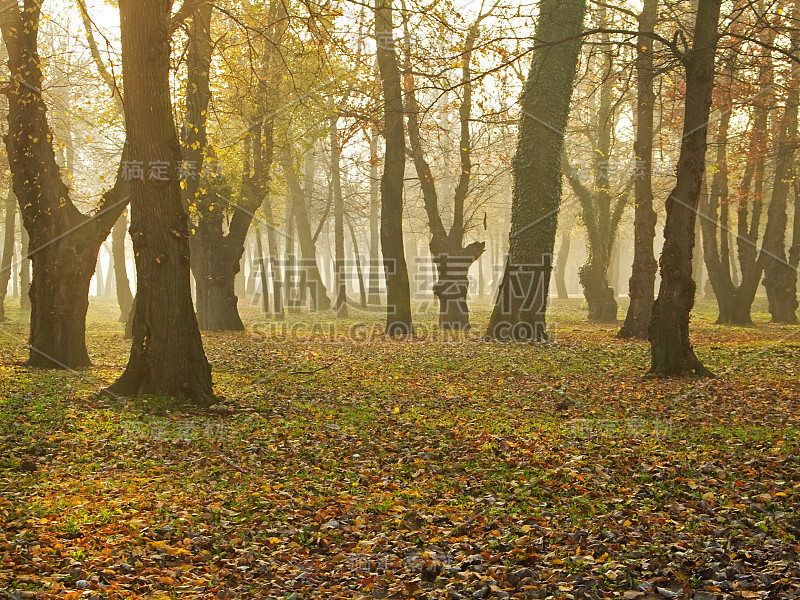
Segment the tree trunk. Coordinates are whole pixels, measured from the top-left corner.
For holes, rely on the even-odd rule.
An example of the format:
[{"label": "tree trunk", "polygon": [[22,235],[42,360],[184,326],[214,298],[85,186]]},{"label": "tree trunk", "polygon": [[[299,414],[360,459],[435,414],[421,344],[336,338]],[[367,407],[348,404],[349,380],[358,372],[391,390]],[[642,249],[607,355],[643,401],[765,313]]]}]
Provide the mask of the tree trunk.
[{"label": "tree trunk", "polygon": [[[272,278],[272,293],[275,319],[284,319],[284,287],[282,281],[277,235],[278,229],[274,216],[271,195],[271,171],[274,158],[274,114],[280,101],[279,90],[282,83],[286,66],[276,49],[280,47],[287,26],[286,7],[283,2],[272,1],[269,6],[271,25],[267,32],[262,60],[258,100],[255,104],[258,108],[252,128],[252,145],[249,149],[253,158],[253,174],[251,178],[248,167],[244,181],[245,187],[260,203],[265,222],[270,267]],[[268,296],[268,282],[263,280],[266,270],[262,248],[259,252],[259,265],[261,270],[264,299]],[[291,237],[290,214],[290,203],[287,202],[287,235]],[[257,242],[262,243],[260,227],[256,227]],[[269,312],[269,305],[263,304],[264,312]],[[291,244],[291,238],[287,237],[287,245]]]},{"label": "tree trunk", "polygon": [[[281,276],[279,250],[278,252],[277,228],[274,221],[271,201],[267,193],[262,204],[262,209],[267,223],[266,227],[267,231],[267,247],[269,254],[269,260],[272,282],[273,304],[274,316],[277,320],[285,318],[283,302],[283,281]],[[256,234],[260,236],[260,232]]]},{"label": "tree trunk", "polygon": [[206,226],[199,229],[195,235],[195,241],[192,245],[194,253],[192,261],[196,284],[196,302],[197,320],[201,331],[244,331],[244,326],[238,312],[238,298],[236,292],[236,277],[239,272],[243,246],[236,248],[226,242],[222,230],[222,223],[212,223],[208,215],[203,216]]},{"label": "tree trunk", "polygon": [[12,271],[14,259],[17,200],[11,188],[9,188],[5,204],[4,237],[2,256],[0,258],[0,322],[6,321],[4,306],[5,299],[7,294],[10,280],[12,276]]},{"label": "tree trunk", "polygon": [[375,306],[380,305],[380,277],[379,273],[380,265],[379,233],[380,217],[380,180],[378,174],[378,167],[379,163],[378,152],[379,136],[377,130],[373,128],[370,141],[370,206],[369,215],[370,249],[368,295],[368,305]]},{"label": "tree trunk", "polygon": [[105,274],[103,269],[101,257],[98,254],[98,260],[96,261],[96,265],[94,277],[96,282],[96,297],[103,297],[105,294]]},{"label": "tree trunk", "polygon": [[60,178],[44,101],[40,87],[43,77],[37,43],[41,4],[35,0],[25,0],[22,13],[15,1],[0,12],[2,37],[8,51],[11,82],[3,91],[9,96],[8,133],[5,138],[14,191],[17,197],[24,226],[30,237],[30,253],[26,248],[25,267],[28,254],[33,262],[33,277],[30,290],[31,312],[28,365],[51,368],[76,368],[90,365],[85,343],[85,324],[90,280],[94,272],[99,248],[128,199],[121,195],[119,174],[114,189],[104,195],[99,212],[91,216],[83,215],[70,200],[68,188]]},{"label": "tree trunk", "polygon": [[614,301],[616,305],[620,282],[621,242],[618,235],[617,235],[611,250],[611,257],[609,267],[609,276],[608,274],[609,285],[614,291]]},{"label": "tree trunk", "polygon": [[[109,256],[109,267],[105,275],[106,276],[104,287],[105,295],[109,297],[116,295],[115,276],[114,271],[113,254],[110,247],[107,242],[104,242],[102,246],[106,249],[106,251]],[[112,229],[112,236],[113,234],[113,227]]]},{"label": "tree trunk", "polygon": [[386,144],[383,175],[381,181],[381,221],[380,234],[387,291],[387,305],[386,334],[392,336],[414,334],[411,309],[410,284],[404,250],[403,225],[403,192],[405,165],[405,140],[403,120],[403,103],[401,82],[393,35],[392,12],[392,0],[375,0],[375,26],[377,45],[377,56],[383,93]]},{"label": "tree trunk", "polygon": [[[300,288],[298,292],[304,297],[306,292],[310,292],[312,311],[327,311],[331,306],[330,300],[320,272],[315,242],[312,233],[310,219],[303,189],[294,168],[293,161],[289,155],[285,154],[282,158],[282,165],[289,191],[289,200],[291,204],[301,253],[302,263],[296,267],[296,277]],[[305,186],[313,185],[312,180],[308,179]]]},{"label": "tree trunk", "polygon": [[123,212],[115,224],[112,231],[112,251],[114,266],[115,281],[117,298],[120,310],[119,323],[127,323],[133,302],[133,298],[127,273],[126,254],[125,246],[128,233],[128,229],[127,212]]},{"label": "tree trunk", "polygon": [[658,296],[652,308],[648,338],[651,344],[651,374],[659,376],[683,375],[693,373],[699,376],[712,376],[711,372],[701,364],[694,352],[689,339],[689,316],[694,304],[696,286],[692,278],[692,252],[694,244],[695,223],[704,172],[708,125],[714,81],[714,64],[718,36],[717,32],[721,0],[699,0],[697,16],[692,47],[683,57],[686,73],[685,109],[683,135],[678,163],[676,185],[666,202],[667,214],[664,232],[665,241],[660,261],[661,281]]},{"label": "tree trunk", "polygon": [[338,134],[338,108],[333,106],[329,136],[331,148],[331,189],[333,194],[334,212],[334,244],[335,248],[334,267],[335,272],[334,285],[335,292],[334,309],[337,316],[341,318],[346,318],[348,314],[347,299],[347,286],[345,262],[344,201],[341,188],[340,153]]},{"label": "tree trunk", "polygon": [[623,326],[618,334],[620,338],[646,339],[654,296],[654,290],[657,266],[653,247],[657,217],[653,209],[652,170],[655,94],[653,85],[654,77],[654,63],[653,40],[647,36],[654,31],[658,16],[658,0],[645,0],[639,17],[636,66],[637,78],[637,123],[634,150],[637,169],[634,186],[635,202],[634,229],[634,256],[629,286],[630,303]]},{"label": "tree trunk", "polygon": [[439,326],[446,330],[468,330],[470,326],[467,298],[469,287],[468,273],[472,265],[485,251],[485,242],[475,242],[464,247],[463,240],[465,233],[464,206],[469,190],[472,167],[470,120],[472,96],[472,79],[471,64],[473,48],[479,32],[479,24],[489,13],[482,13],[468,31],[462,55],[462,99],[459,109],[460,134],[459,139],[459,180],[453,192],[453,221],[449,231],[445,230],[440,213],[438,193],[431,167],[425,158],[421,140],[419,116],[420,110],[417,100],[411,60],[411,37],[405,17],[405,71],[404,76],[409,139],[413,161],[421,186],[431,239],[429,246],[437,273],[437,280],[433,286],[433,291],[439,302]]},{"label": "tree trunk", "polygon": [[[750,310],[755,294],[755,287],[746,285],[738,286],[733,280],[730,259],[729,220],[729,200],[727,148],[732,103],[729,93],[722,107],[717,136],[717,151],[710,195],[704,185],[701,191],[700,212],[700,227],[702,231],[703,254],[707,272],[718,306],[718,324],[751,325]],[[733,80],[732,63],[730,67],[730,84]]]},{"label": "tree trunk", "polygon": [[188,400],[200,406],[210,405],[216,400],[212,388],[211,369],[204,352],[200,333],[191,300],[188,218],[182,203],[178,172],[180,147],[175,128],[170,97],[170,24],[171,0],[120,0],[121,39],[125,96],[125,116],[131,160],[144,164],[159,163],[166,164],[165,178],[134,179],[131,183],[131,228],[138,282],[133,322],[133,339],[129,362],[123,374],[109,389],[113,393],[125,396],[146,394],[165,395]]},{"label": "tree trunk", "polygon": [[557,290],[558,298],[564,300],[569,298],[565,277],[571,243],[571,236],[570,231],[566,230],[561,233],[561,242],[558,250],[556,254],[557,261],[555,275],[555,281]]},{"label": "tree trunk", "polygon": [[793,176],[793,166],[798,130],[798,91],[800,87],[800,79],[795,76],[788,87],[788,95],[784,115],[781,121],[777,149],[777,161],[763,242],[759,257],[759,264],[763,266],[764,277],[763,283],[766,289],[770,314],[774,323],[797,324],[797,271],[787,260],[785,248],[785,240],[788,221],[787,214],[787,203]]},{"label": "tree trunk", "polygon": [[469,286],[468,274],[472,264],[483,254],[485,247],[484,242],[474,242],[461,249],[461,243],[449,249],[434,249],[432,242],[433,261],[437,269],[437,280],[433,287],[433,291],[439,302],[439,327],[445,330],[470,330],[469,312],[467,301]]},{"label": "tree trunk", "polygon": [[32,262],[30,256],[30,236],[24,225],[21,229],[21,253],[19,277],[20,285],[20,307],[23,311],[27,311],[31,310],[31,300],[30,296],[31,280],[31,268]]},{"label": "tree trunk", "polygon": [[366,309],[368,304],[368,298],[362,266],[361,259],[359,252],[359,247],[354,227],[349,218],[347,222],[351,237],[351,242],[353,247],[360,299],[360,305],[362,309]]},{"label": "tree trunk", "polygon": [[[586,261],[579,270],[579,279],[587,302],[589,321],[614,324],[617,320],[617,309],[616,292],[609,284],[609,266],[623,204],[619,198],[615,204],[616,210],[612,209],[611,171],[612,133],[615,122],[613,94],[616,83],[613,54],[609,49],[602,52],[602,82],[599,87],[599,106],[594,116],[597,133],[592,154],[595,174],[593,189],[588,191],[570,169],[567,178],[581,202],[583,222],[587,226],[588,252]],[[606,10],[604,4],[597,8],[598,22],[602,28],[606,23]],[[601,42],[606,48],[610,47],[609,33],[601,33]]]},{"label": "tree trunk", "polygon": [[546,313],[562,185],[563,134],[567,125],[573,84],[580,53],[583,19],[586,8],[586,0],[542,0],[535,35],[532,65],[520,99],[522,111],[517,149],[513,164],[514,177],[509,254],[487,332],[489,338],[522,341],[547,341]]},{"label": "tree trunk", "polygon": [[[197,320],[201,331],[243,331],[244,327],[238,311],[238,293],[245,295],[240,276],[241,264],[247,232],[254,212],[261,203],[261,198],[251,196],[234,206],[227,233],[224,232],[224,221],[230,205],[230,190],[221,174],[207,176],[201,187],[197,177],[189,177],[185,182],[185,201],[189,203],[194,220],[194,234],[190,239],[193,271],[196,283]],[[186,124],[184,128],[183,151],[184,163],[195,172],[203,171],[204,156],[208,152],[207,117],[211,97],[210,78],[212,54],[211,21],[213,9],[210,1],[202,4],[193,12],[187,55],[188,74],[187,81]]]},{"label": "tree trunk", "polygon": [[263,314],[269,314],[270,309],[269,304],[269,283],[266,264],[263,253],[263,243],[262,243],[260,226],[256,223],[255,228],[256,250],[257,256],[254,262],[257,262],[260,277],[261,289],[261,302]]}]

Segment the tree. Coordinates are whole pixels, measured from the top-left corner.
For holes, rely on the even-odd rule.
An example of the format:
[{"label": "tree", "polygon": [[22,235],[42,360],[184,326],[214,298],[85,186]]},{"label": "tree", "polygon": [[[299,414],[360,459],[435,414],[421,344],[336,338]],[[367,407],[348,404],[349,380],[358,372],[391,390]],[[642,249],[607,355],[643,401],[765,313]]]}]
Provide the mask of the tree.
[{"label": "tree", "polygon": [[[738,200],[736,204],[736,254],[742,279],[738,281],[730,240],[730,218],[729,179],[733,170],[728,158],[730,120],[734,109],[735,82],[737,77],[736,56],[726,57],[726,85],[720,85],[716,93],[720,114],[716,139],[717,151],[709,193],[701,195],[701,224],[705,264],[719,309],[717,324],[752,325],[751,309],[760,282],[762,267],[758,259],[758,243],[761,226],[765,177],[765,157],[768,153],[769,117],[774,101],[772,87],[774,68],[770,50],[766,47],[773,43],[776,34],[768,28],[759,33],[759,42],[764,45],[757,56],[756,82],[759,92],[749,101],[752,105],[751,127],[743,145],[747,150],[743,174],[738,189]],[[752,89],[746,89],[747,96],[752,95]]]},{"label": "tree", "polygon": [[9,282],[12,276],[12,270],[15,240],[17,201],[12,189],[9,189],[5,203],[5,212],[3,232],[3,243],[2,256],[0,256],[0,322],[6,321],[5,310],[5,299],[7,294]]},{"label": "tree", "polygon": [[658,296],[652,307],[648,338],[651,344],[651,374],[662,376],[693,374],[700,376],[712,376],[696,356],[689,340],[689,316],[694,304],[696,287],[692,277],[692,253],[695,237],[695,223],[704,172],[708,125],[714,82],[714,71],[721,0],[699,0],[692,46],[680,56],[686,72],[685,108],[682,139],[677,171],[677,182],[666,203],[665,241],[660,260],[661,281]]},{"label": "tree", "polygon": [[3,91],[9,98],[7,148],[14,189],[30,242],[29,254],[33,263],[33,277],[30,290],[31,316],[28,363],[32,366],[52,368],[77,368],[91,365],[85,343],[85,326],[90,281],[94,274],[99,248],[128,202],[119,176],[114,187],[104,195],[98,211],[92,215],[82,214],[71,201],[68,188],[60,178],[41,87],[44,78],[37,44],[41,6],[40,0],[24,0],[22,10],[15,0],[0,13],[0,27],[8,53],[11,81]]},{"label": "tree", "polygon": [[[609,267],[620,221],[627,202],[627,190],[614,199],[611,177],[613,164],[612,157],[614,133],[617,119],[616,112],[619,102],[615,102],[614,91],[617,81],[613,53],[608,32],[601,32],[600,43],[604,46],[599,67],[602,78],[597,91],[598,97],[592,125],[592,159],[594,170],[594,181],[591,189],[587,188],[572,169],[565,169],[567,178],[581,205],[583,222],[587,231],[588,250],[586,262],[579,269],[579,278],[587,302],[590,321],[612,323],[617,322],[617,309],[616,292],[609,284]],[[600,28],[607,27],[606,8],[601,5],[597,11],[597,18]]]},{"label": "tree", "polygon": [[432,170],[425,157],[420,131],[420,108],[417,100],[413,71],[411,67],[411,37],[405,20],[405,81],[406,112],[411,153],[420,184],[431,237],[429,246],[437,271],[438,279],[433,286],[433,291],[439,302],[439,325],[442,329],[465,330],[470,328],[467,294],[469,287],[468,273],[471,266],[485,251],[485,242],[476,242],[463,246],[466,227],[464,211],[466,199],[470,189],[470,180],[472,169],[470,119],[472,104],[472,56],[481,21],[489,16],[489,12],[480,14],[467,33],[462,54],[461,103],[459,110],[459,178],[453,194],[452,209],[452,222],[449,231],[445,228],[440,212],[439,197]]},{"label": "tree", "polygon": [[764,284],[767,294],[769,311],[775,323],[797,323],[797,269],[787,260],[785,239],[788,220],[787,213],[787,202],[794,174],[794,158],[798,135],[798,97],[800,90],[800,79],[796,75],[791,78],[787,91],[786,105],[779,126],[777,149],[777,161],[763,242],[758,261],[764,272]]},{"label": "tree", "polygon": [[344,200],[342,192],[340,164],[341,151],[338,130],[339,111],[331,99],[332,113],[330,120],[329,138],[331,149],[331,191],[333,195],[334,213],[334,260],[335,266],[334,289],[334,310],[338,317],[344,318],[348,316],[345,260],[344,211]]},{"label": "tree", "polygon": [[[213,8],[211,2],[203,2],[192,13],[187,52],[186,113],[183,134],[184,195],[188,205],[193,227],[190,239],[191,267],[195,277],[197,318],[201,331],[240,331],[245,329],[238,312],[238,300],[235,289],[235,278],[239,272],[246,237],[255,212],[261,204],[262,196],[251,194],[231,206],[231,191],[222,173],[210,174],[203,169],[206,156],[214,157],[208,142],[207,125],[211,96],[210,79],[213,44],[211,30]],[[228,220],[229,210],[233,213]]]},{"label": "tree", "polygon": [[562,153],[573,85],[581,47],[581,33],[586,5],[585,0],[542,0],[536,29],[532,65],[521,96],[521,113],[517,148],[513,163],[514,183],[508,257],[486,336],[493,339],[544,341],[548,339],[545,320],[562,184]]},{"label": "tree", "polygon": [[370,188],[369,219],[370,248],[370,257],[368,282],[368,305],[375,306],[380,303],[379,292],[379,263],[380,259],[379,250],[380,240],[379,236],[380,210],[380,179],[378,173],[379,158],[378,154],[379,136],[377,130],[373,125],[370,132],[369,176]]},{"label": "tree", "polygon": [[172,0],[119,0],[126,126],[131,163],[149,166],[149,175],[131,180],[131,232],[137,268],[137,291],[132,328],[133,339],[128,365],[118,380],[109,388],[110,392],[125,396],[146,394],[167,395],[205,406],[214,402],[210,365],[206,358],[190,294],[190,267],[188,222],[181,198],[178,168],[181,160],[179,143],[173,119],[169,85],[171,20]]},{"label": "tree", "polygon": [[127,323],[133,303],[133,295],[130,288],[126,265],[126,253],[125,244],[127,236],[128,221],[126,212],[123,213],[113,226],[111,248],[112,246],[112,257],[115,280],[115,286],[120,312],[119,322],[123,323]]},{"label": "tree", "polygon": [[[301,183],[295,168],[294,161],[288,151],[281,156],[281,163],[288,189],[288,200],[291,204],[291,211],[296,229],[302,261],[300,268],[303,274],[303,283],[310,293],[312,310],[317,311],[324,311],[330,309],[331,303],[319,269],[317,260],[316,243],[317,236],[312,232],[311,222],[309,212],[309,203],[306,198],[311,199],[313,187],[313,151],[309,153],[306,162],[305,190]],[[301,288],[300,293],[304,294],[305,290]]]},{"label": "tree", "polygon": [[648,36],[654,31],[658,16],[658,0],[645,0],[638,18],[638,27],[636,68],[637,84],[636,117],[636,135],[634,143],[635,158],[642,171],[635,176],[634,189],[635,201],[634,216],[634,257],[629,285],[630,302],[624,323],[618,334],[620,338],[631,338],[646,339],[651,309],[655,294],[655,281],[657,265],[654,255],[653,246],[657,216],[653,208],[652,171],[655,94],[654,89],[654,40]]},{"label": "tree", "polygon": [[[279,105],[280,85],[285,76],[286,62],[276,50],[283,42],[288,22],[285,3],[275,1],[270,3],[268,12],[269,22],[265,30],[265,45],[262,53],[260,75],[257,88],[258,92],[253,105],[253,114],[250,119],[251,147],[253,170],[252,175],[247,168],[243,178],[243,186],[245,193],[261,198],[261,207],[266,223],[267,244],[272,282],[273,315],[280,319],[284,317],[283,295],[285,290],[281,278],[276,219],[274,215],[271,182],[271,170],[273,165],[275,128],[274,113]],[[265,313],[268,309],[266,267],[261,255],[260,264]],[[256,237],[260,249],[261,239],[260,226],[257,226]]]},{"label": "tree", "polygon": [[380,233],[387,292],[387,313],[386,334],[392,336],[413,334],[409,277],[404,251],[403,226],[403,186],[405,166],[405,135],[403,121],[403,103],[401,82],[393,35],[392,0],[375,0],[375,31],[377,47],[377,58],[382,86],[384,105],[384,126],[385,146],[384,169],[381,181],[381,229]]}]

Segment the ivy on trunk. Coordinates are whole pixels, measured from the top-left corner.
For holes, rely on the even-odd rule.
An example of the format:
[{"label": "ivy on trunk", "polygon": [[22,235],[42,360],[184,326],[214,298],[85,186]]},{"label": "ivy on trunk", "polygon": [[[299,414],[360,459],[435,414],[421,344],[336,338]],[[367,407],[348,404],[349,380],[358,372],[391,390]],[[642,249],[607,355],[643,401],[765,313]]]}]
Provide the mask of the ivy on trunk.
[{"label": "ivy on trunk", "polygon": [[520,98],[522,110],[517,148],[513,163],[513,190],[509,254],[486,335],[494,339],[520,341],[545,341],[549,339],[545,319],[562,187],[562,156],[573,85],[581,47],[581,34],[586,6],[585,0],[542,0],[536,29],[532,64]]}]

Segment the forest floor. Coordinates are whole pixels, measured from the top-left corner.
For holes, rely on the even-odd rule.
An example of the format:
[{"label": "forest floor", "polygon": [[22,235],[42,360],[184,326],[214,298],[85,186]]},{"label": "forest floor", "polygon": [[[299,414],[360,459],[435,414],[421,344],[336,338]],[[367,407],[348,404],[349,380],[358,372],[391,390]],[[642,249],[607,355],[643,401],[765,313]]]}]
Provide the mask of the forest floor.
[{"label": "forest floor", "polygon": [[[616,340],[614,327],[587,324],[580,300],[556,302],[550,319],[557,327],[557,344],[538,346],[486,343],[473,336],[438,336],[430,318],[420,320],[419,339],[393,342],[378,335],[381,313],[356,314],[348,322],[294,315],[284,326],[264,319],[254,307],[244,309],[248,332],[204,336],[222,406],[204,413],[157,398],[130,401],[97,394],[125,367],[127,350],[112,302],[92,300],[88,329],[93,368],[76,372],[39,371],[23,366],[27,325],[16,308],[0,329],[0,588],[10,598],[531,598],[710,599],[800,597],[800,327],[769,326],[761,304],[756,328],[715,327],[713,305],[705,302],[693,318],[692,335],[699,357],[719,376],[714,380],[647,380],[648,344]],[[473,318],[479,333],[488,318],[488,306],[481,306]]]}]

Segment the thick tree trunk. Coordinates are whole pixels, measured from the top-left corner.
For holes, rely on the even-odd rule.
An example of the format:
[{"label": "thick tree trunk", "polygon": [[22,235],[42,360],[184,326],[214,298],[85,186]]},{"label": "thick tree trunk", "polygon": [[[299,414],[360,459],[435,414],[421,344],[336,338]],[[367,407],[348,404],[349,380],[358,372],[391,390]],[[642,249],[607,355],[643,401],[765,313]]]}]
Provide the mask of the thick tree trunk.
[{"label": "thick tree trunk", "polygon": [[514,182],[508,258],[487,332],[489,338],[520,341],[544,341],[548,339],[546,328],[546,313],[562,185],[563,132],[567,125],[573,84],[580,53],[581,41],[580,37],[586,5],[585,0],[542,0],[536,30],[532,65],[521,96],[521,117],[518,143],[513,165]]},{"label": "thick tree trunk", "polygon": [[128,231],[127,211],[120,216],[112,230],[112,252],[114,267],[115,282],[117,299],[120,310],[119,322],[126,323],[131,310],[133,299],[127,272],[126,255],[125,245]]},{"label": "thick tree trunk", "polygon": [[561,233],[561,242],[556,254],[557,264],[556,262],[555,281],[559,300],[569,298],[566,282],[566,268],[568,261],[571,244],[571,236],[570,231],[566,230]]},{"label": "thick tree trunk", "polygon": [[437,269],[437,280],[433,287],[433,291],[439,302],[439,328],[446,330],[470,330],[469,311],[467,301],[469,286],[468,273],[473,263],[483,254],[485,247],[484,242],[475,242],[463,248],[435,248],[432,242],[433,261]]},{"label": "thick tree trunk", "polygon": [[405,165],[405,140],[403,120],[403,102],[400,75],[393,36],[392,11],[392,0],[375,0],[375,26],[377,45],[377,56],[384,100],[385,136],[386,141],[384,170],[381,181],[381,221],[380,234],[387,291],[387,309],[386,334],[392,336],[413,334],[409,277],[404,251],[403,224],[403,192]]},{"label": "thick tree trunk", "polygon": [[636,65],[637,79],[637,124],[634,151],[638,169],[634,184],[635,204],[634,227],[634,256],[629,286],[630,302],[625,321],[617,337],[646,339],[655,292],[654,290],[657,267],[653,248],[657,216],[653,208],[652,175],[653,140],[655,94],[653,85],[654,77],[654,63],[653,40],[647,36],[654,31],[658,16],[658,0],[645,0],[639,18],[639,30]]},{"label": "thick tree trunk", "polygon": [[9,97],[8,133],[5,139],[13,184],[26,230],[30,237],[29,247],[25,249],[25,266],[29,255],[33,263],[33,277],[30,291],[31,317],[29,346],[31,366],[54,368],[76,368],[90,365],[85,343],[85,320],[88,303],[89,283],[94,272],[99,248],[127,201],[119,196],[119,175],[115,189],[105,195],[100,210],[91,217],[82,214],[70,200],[68,188],[60,179],[45,105],[40,87],[43,77],[37,43],[41,3],[35,0],[25,0],[22,12],[16,2],[10,3],[0,13],[3,41],[8,51],[11,82],[4,90]]},{"label": "thick tree trunk", "polygon": [[[242,331],[244,327],[238,312],[238,295],[245,296],[246,292],[241,268],[246,237],[254,213],[261,204],[261,198],[251,194],[234,206],[226,234],[224,230],[225,215],[230,211],[230,190],[222,174],[208,176],[202,187],[196,177],[189,177],[185,183],[185,201],[190,204],[194,221],[194,234],[190,239],[192,258],[191,264],[196,283],[196,298],[197,320],[201,331]],[[211,98],[210,77],[212,54],[211,21],[213,9],[210,1],[202,4],[194,11],[189,32],[186,125],[184,129],[183,154],[186,164],[200,172],[208,149],[207,129],[208,111]],[[271,138],[267,139],[268,148],[262,149],[260,128],[256,134],[257,153],[266,152],[271,163]]]},{"label": "thick tree trunk", "polygon": [[244,327],[238,311],[238,298],[235,290],[236,276],[240,270],[240,260],[242,255],[238,248],[230,248],[222,235],[221,223],[200,231],[196,234],[192,261],[196,284],[196,306],[197,320],[201,331],[243,331]]},{"label": "thick tree trunk", "polygon": [[652,308],[648,338],[651,344],[651,374],[661,376],[693,374],[710,377],[711,372],[701,364],[694,352],[689,339],[689,316],[694,304],[696,286],[692,278],[692,252],[694,244],[695,223],[704,172],[708,125],[714,81],[714,65],[718,36],[717,32],[721,0],[699,0],[698,10],[692,47],[683,57],[686,73],[685,113],[683,135],[678,164],[676,185],[666,202],[667,214],[664,232],[665,242],[660,261],[661,281],[658,296]]},{"label": "thick tree trunk", "polygon": [[604,248],[602,253],[608,257],[600,259],[591,260],[579,268],[579,277],[589,309],[588,321],[603,323],[615,323],[617,319],[617,311],[618,307],[615,296],[615,290],[608,284],[608,265],[611,257],[610,248]]},{"label": "thick tree trunk", "polygon": [[131,160],[147,165],[156,162],[167,165],[165,177],[136,179],[131,182],[131,234],[136,262],[138,284],[133,321],[133,339],[129,362],[123,374],[110,388],[110,392],[126,396],[147,394],[164,395],[185,399],[204,407],[214,402],[210,365],[206,358],[191,299],[188,222],[182,202],[178,173],[180,146],[175,129],[170,98],[170,0],[119,0],[125,98],[125,114]]},{"label": "thick tree trunk", "polygon": [[90,240],[85,239],[87,249],[80,253],[80,238],[84,236],[78,231],[63,239],[64,243],[56,242],[33,254],[34,276],[30,287],[31,327],[29,344],[31,353],[29,365],[50,368],[77,368],[91,365],[85,343],[85,319],[88,308],[89,287],[95,268],[96,253]]}]

